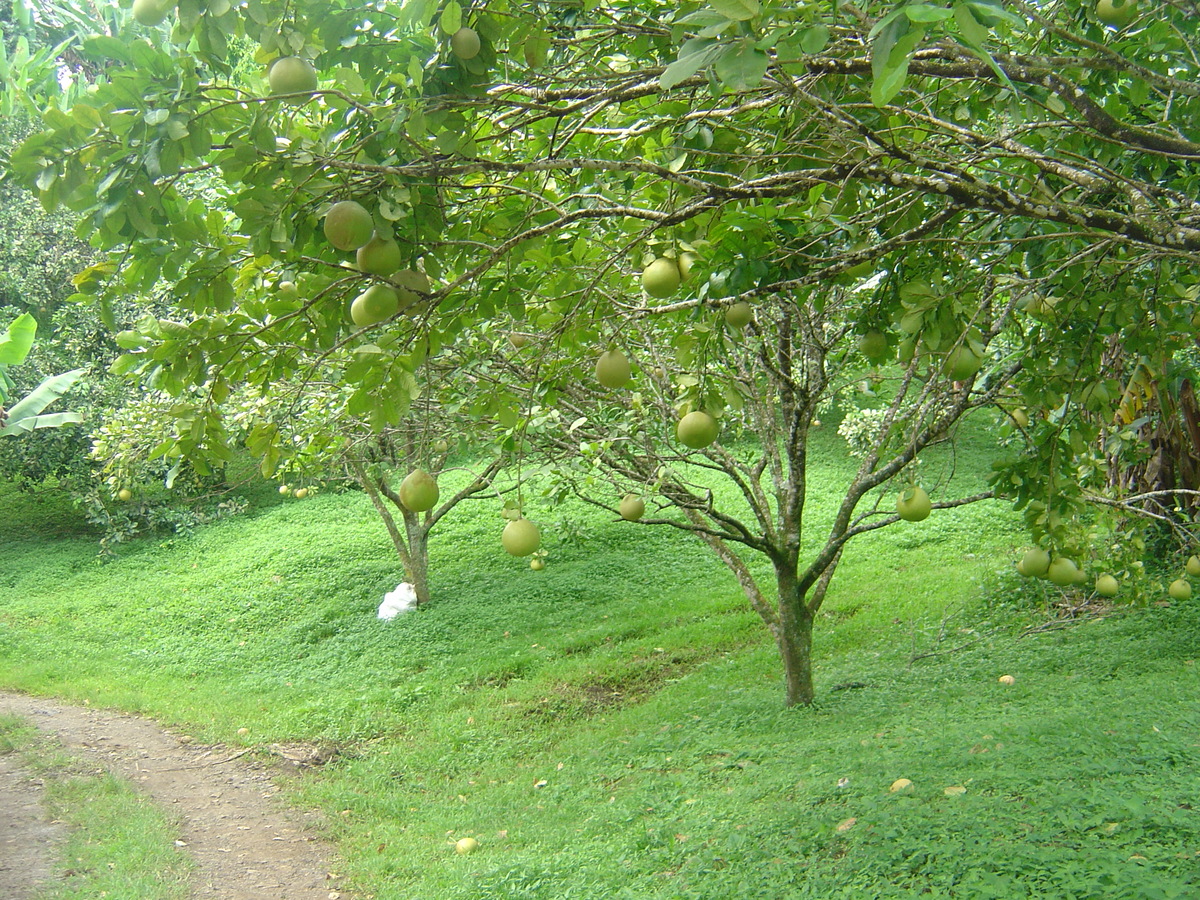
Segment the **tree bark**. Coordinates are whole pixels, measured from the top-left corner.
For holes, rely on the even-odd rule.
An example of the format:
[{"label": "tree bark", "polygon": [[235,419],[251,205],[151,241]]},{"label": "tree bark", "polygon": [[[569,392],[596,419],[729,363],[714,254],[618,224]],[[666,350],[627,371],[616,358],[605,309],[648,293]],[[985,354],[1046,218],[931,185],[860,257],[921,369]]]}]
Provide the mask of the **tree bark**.
[{"label": "tree bark", "polygon": [[777,579],[779,587],[779,623],[775,631],[776,642],[784,668],[785,684],[785,702],[788,707],[799,705],[811,705],[815,696],[812,671],[812,647],[813,617],[801,595],[795,571],[790,568],[780,568],[777,563]]},{"label": "tree bark", "polygon": [[428,602],[430,598],[428,575],[428,528],[421,522],[418,514],[403,510],[408,540],[408,558],[405,562],[406,573],[413,587],[419,606]]}]

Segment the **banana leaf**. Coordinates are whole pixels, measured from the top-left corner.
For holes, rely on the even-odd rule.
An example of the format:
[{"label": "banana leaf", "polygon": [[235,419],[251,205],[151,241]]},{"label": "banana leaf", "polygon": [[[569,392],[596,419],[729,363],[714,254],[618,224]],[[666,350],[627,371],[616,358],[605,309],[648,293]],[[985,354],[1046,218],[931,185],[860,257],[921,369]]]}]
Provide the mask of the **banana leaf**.
[{"label": "banana leaf", "polygon": [[47,414],[41,412],[62,396],[80,379],[85,370],[77,369],[46,379],[32,392],[8,410],[4,425],[0,429],[0,436],[13,435],[28,433],[36,429],[59,427],[84,421],[81,414],[70,412]]},{"label": "banana leaf", "polygon": [[14,320],[0,337],[0,366],[9,366],[18,365],[24,361],[33,343],[37,327],[36,321],[29,313],[23,313]]}]

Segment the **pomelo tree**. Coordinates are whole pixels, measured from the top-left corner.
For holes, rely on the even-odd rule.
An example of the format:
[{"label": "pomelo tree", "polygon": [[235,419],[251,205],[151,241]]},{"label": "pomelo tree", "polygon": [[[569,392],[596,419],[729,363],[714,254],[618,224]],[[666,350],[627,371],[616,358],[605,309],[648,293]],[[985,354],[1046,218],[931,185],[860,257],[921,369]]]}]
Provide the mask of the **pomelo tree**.
[{"label": "pomelo tree", "polygon": [[[1173,379],[1192,352],[1200,251],[1197,12],[1182,1],[1113,15],[1087,4],[958,0],[950,5],[858,3],[801,6],[755,0],[596,3],[318,2],[183,3],[157,24],[84,41],[79,57],[98,81],[73,107],[48,109],[41,130],[12,155],[15,172],[49,204],[76,209],[92,242],[120,260],[83,273],[81,293],[138,295],[164,282],[177,314],[128,326],[118,369],[172,393],[203,391],[182,450],[192,457],[223,453],[219,409],[234,388],[264,391],[309,372],[342,386],[343,404],[380,433],[401,423],[429,364],[476,367],[461,383],[460,407],[509,431],[501,443],[540,433],[539,447],[554,450],[553,421],[562,421],[559,454],[585,444],[615,481],[652,486],[671,515],[647,515],[698,532],[733,570],[781,648],[789,704],[811,701],[811,625],[847,540],[895,520],[879,493],[966,415],[991,405],[1011,414],[1023,439],[997,462],[996,490],[1024,508],[1034,538],[1064,558],[1082,552],[1070,524],[1089,491],[1105,489],[1104,449],[1136,449],[1147,425],[1137,414],[1136,372]],[[896,369],[857,474],[824,541],[802,555],[809,428],[818,405],[847,377],[887,358]],[[340,224],[347,200],[366,210],[388,265],[361,264],[355,246],[368,228]],[[715,505],[683,460],[732,481],[743,500],[735,510]],[[744,552],[765,553],[776,576],[768,588],[749,579]],[[632,360],[629,383],[611,357],[594,389],[596,359],[612,349]],[[723,444],[739,428],[759,449],[745,459]],[[288,452],[269,435],[256,448],[266,461]],[[230,61],[250,53],[259,69],[247,79]],[[933,509],[972,499],[933,495]]]}]

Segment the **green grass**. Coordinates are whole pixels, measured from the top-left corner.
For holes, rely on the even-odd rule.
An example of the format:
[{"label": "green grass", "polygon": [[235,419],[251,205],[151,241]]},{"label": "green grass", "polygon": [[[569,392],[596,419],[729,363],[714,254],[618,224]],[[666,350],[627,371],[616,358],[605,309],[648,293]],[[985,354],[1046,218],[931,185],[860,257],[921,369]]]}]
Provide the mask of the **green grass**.
[{"label": "green grass", "polygon": [[18,752],[24,766],[43,779],[48,816],[69,826],[69,837],[59,849],[56,877],[39,888],[35,900],[91,900],[108,897],[124,900],[184,900],[189,894],[190,861],[173,845],[179,829],[162,811],[122,780],[89,768],[16,718],[0,717],[0,753]]},{"label": "green grass", "polygon": [[[1141,611],[1070,629],[1019,637],[1031,610],[1009,571],[1021,538],[1010,510],[982,504],[868,535],[848,551],[815,635],[819,700],[814,708],[785,710],[775,648],[729,576],[698,543],[671,531],[610,522],[581,507],[531,508],[552,554],[545,572],[500,553],[498,503],[469,503],[444,521],[433,542],[433,604],[387,624],[375,621],[375,605],[403,577],[382,528],[362,496],[329,492],[203,528],[187,539],[139,542],[102,566],[90,541],[0,526],[0,684],[149,713],[210,740],[254,744],[283,740],[333,741],[342,751],[321,773],[296,784],[296,800],[323,807],[356,885],[377,898],[671,898],[780,897],[1143,898],[1200,896],[1199,750],[1194,718],[1200,615],[1192,605]],[[808,541],[819,541],[846,474],[846,457],[828,428],[817,451]],[[962,441],[955,458],[957,485],[973,491],[985,470],[986,432]],[[468,834],[481,840],[479,853],[457,857],[452,841]],[[888,793],[900,776],[915,782],[910,794]]]}]

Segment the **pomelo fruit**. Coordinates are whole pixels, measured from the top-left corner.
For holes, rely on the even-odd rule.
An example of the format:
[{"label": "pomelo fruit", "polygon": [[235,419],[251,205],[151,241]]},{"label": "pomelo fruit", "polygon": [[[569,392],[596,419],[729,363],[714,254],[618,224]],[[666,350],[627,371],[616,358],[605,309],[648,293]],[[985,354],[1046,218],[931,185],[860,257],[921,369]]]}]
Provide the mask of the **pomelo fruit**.
[{"label": "pomelo fruit", "polygon": [[858,341],[858,347],[863,356],[874,362],[879,362],[886,358],[888,353],[888,343],[885,335],[877,331],[872,331],[861,335]]},{"label": "pomelo fruit", "polygon": [[388,276],[394,274],[400,269],[403,262],[401,249],[396,241],[390,239],[382,238],[376,234],[365,244],[357,249],[356,256],[356,264],[358,269],[363,272],[379,276]]},{"label": "pomelo fruit", "polygon": [[921,522],[929,516],[932,508],[930,499],[926,491],[921,486],[911,486],[902,492],[897,500],[897,512],[901,519],[912,522]]},{"label": "pomelo fruit", "polygon": [[465,837],[458,840],[455,845],[455,852],[461,855],[468,855],[480,849],[480,844],[474,837]]},{"label": "pomelo fruit", "polygon": [[1185,567],[1187,574],[1194,576],[1200,576],[1200,557],[1193,555],[1188,558]]},{"label": "pomelo fruit", "polygon": [[538,549],[540,542],[540,535],[536,526],[529,519],[522,518],[507,522],[502,534],[501,543],[505,550],[513,556],[522,557],[528,556]]},{"label": "pomelo fruit", "polygon": [[675,260],[666,258],[657,258],[644,269],[641,277],[642,287],[648,295],[657,298],[664,298],[673,294],[679,287],[681,280],[681,271]]},{"label": "pomelo fruit", "polygon": [[635,494],[629,493],[624,496],[620,502],[619,507],[619,513],[622,518],[628,521],[637,521],[641,519],[645,511],[645,502],[642,498]]},{"label": "pomelo fruit", "polygon": [[355,251],[369,242],[374,234],[374,223],[370,212],[356,201],[346,200],[334,204],[326,214],[323,229],[326,237],[335,248],[344,251]]},{"label": "pomelo fruit", "polygon": [[680,442],[693,449],[703,449],[715,441],[719,433],[719,425],[715,418],[705,411],[692,411],[685,416],[677,423],[677,437]]},{"label": "pomelo fruit", "polygon": [[724,315],[727,325],[732,328],[740,330],[746,327],[753,319],[753,307],[747,302],[743,301],[739,301],[726,308]]},{"label": "pomelo fruit", "polygon": [[359,295],[352,303],[350,312],[353,322],[360,327],[364,327],[380,323],[395,315],[399,308],[399,298],[396,291],[387,285],[375,284]]},{"label": "pomelo fruit", "polygon": [[1081,574],[1079,569],[1073,561],[1064,557],[1059,557],[1052,560],[1047,568],[1046,577],[1054,584],[1061,587],[1069,586],[1078,583]]},{"label": "pomelo fruit", "polygon": [[451,50],[459,59],[468,60],[477,56],[481,48],[481,43],[478,33],[472,28],[464,26],[453,33],[450,39]]},{"label": "pomelo fruit", "polygon": [[544,561],[538,558],[535,558],[530,561],[530,568],[535,571],[540,571],[544,569],[545,565]]},{"label": "pomelo fruit", "polygon": [[628,360],[620,350],[610,349],[601,354],[595,366],[595,375],[600,384],[609,389],[619,389],[627,384],[631,376],[631,369]]},{"label": "pomelo fruit", "polygon": [[132,7],[132,13],[136,21],[143,25],[153,27],[161,24],[167,17],[175,5],[169,0],[134,0]]},{"label": "pomelo fruit", "polygon": [[1029,577],[1045,577],[1051,561],[1049,553],[1041,548],[1034,547],[1026,551],[1021,561],[1025,571],[1021,573]]},{"label": "pomelo fruit", "polygon": [[117,496],[120,501],[125,502],[132,500],[133,494],[131,490],[127,488],[121,488],[118,492]]},{"label": "pomelo fruit", "polygon": [[1191,588],[1189,582],[1182,578],[1174,581],[1169,585],[1168,592],[1170,597],[1175,600],[1181,601],[1188,600],[1191,595]]},{"label": "pomelo fruit", "polygon": [[960,345],[951,350],[947,358],[943,370],[953,381],[966,381],[970,379],[980,370],[983,361],[969,346]]},{"label": "pomelo fruit", "polygon": [[1119,588],[1119,584],[1116,578],[1110,574],[1102,574],[1096,579],[1095,588],[1096,592],[1102,596],[1107,597],[1114,597],[1118,592]]},{"label": "pomelo fruit", "polygon": [[308,60],[293,55],[276,59],[268,71],[268,82],[273,95],[313,92],[318,86],[318,76],[316,70]]},{"label": "pomelo fruit", "polygon": [[425,512],[432,509],[437,502],[439,495],[439,489],[435,478],[422,469],[415,469],[406,476],[401,483],[398,493],[402,503],[405,507],[414,512]]},{"label": "pomelo fruit", "polygon": [[1127,27],[1137,15],[1135,0],[1098,0],[1095,10],[1097,18],[1107,25],[1120,29]]}]

